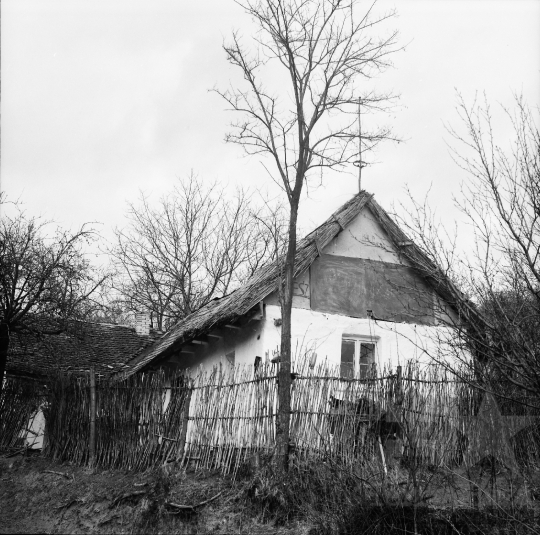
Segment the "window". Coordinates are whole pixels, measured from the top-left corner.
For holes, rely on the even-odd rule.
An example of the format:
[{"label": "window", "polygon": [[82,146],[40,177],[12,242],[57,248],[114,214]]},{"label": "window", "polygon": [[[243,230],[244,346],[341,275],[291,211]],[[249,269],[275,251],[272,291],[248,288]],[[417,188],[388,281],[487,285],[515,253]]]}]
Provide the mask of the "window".
[{"label": "window", "polygon": [[363,378],[367,376],[370,369],[374,366],[375,362],[375,343],[369,343],[359,342],[360,347],[359,364],[360,377]]},{"label": "window", "polygon": [[376,340],[370,339],[363,339],[343,338],[341,349],[341,377],[346,378],[358,377],[363,378],[367,377],[375,365],[376,344]]},{"label": "window", "polygon": [[346,340],[342,340],[341,357],[341,377],[348,378],[352,378],[354,375],[354,367],[356,344],[355,340]]}]

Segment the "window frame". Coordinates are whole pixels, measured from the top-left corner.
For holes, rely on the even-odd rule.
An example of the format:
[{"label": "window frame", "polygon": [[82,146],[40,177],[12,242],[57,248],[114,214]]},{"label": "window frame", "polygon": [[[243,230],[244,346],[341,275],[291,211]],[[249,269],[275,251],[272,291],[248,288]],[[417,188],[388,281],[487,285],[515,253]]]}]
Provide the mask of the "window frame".
[{"label": "window frame", "polygon": [[[372,369],[373,365],[378,366],[379,357],[380,351],[381,341],[379,336],[371,336],[351,335],[343,334],[341,338],[340,363],[340,367],[342,364],[342,352],[343,342],[354,342],[353,373],[353,378],[358,379],[358,378],[363,379],[369,374],[370,367]],[[360,363],[361,349],[362,344],[373,344],[373,361],[367,366]],[[362,368],[366,367],[366,372],[364,376],[362,376]],[[341,367],[340,369],[340,375],[341,373]]]}]

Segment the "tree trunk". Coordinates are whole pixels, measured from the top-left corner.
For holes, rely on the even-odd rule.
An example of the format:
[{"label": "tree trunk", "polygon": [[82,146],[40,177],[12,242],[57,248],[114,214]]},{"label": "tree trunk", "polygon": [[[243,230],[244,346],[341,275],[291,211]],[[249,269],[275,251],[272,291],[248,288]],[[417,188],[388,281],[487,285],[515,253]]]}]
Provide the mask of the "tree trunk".
[{"label": "tree trunk", "polygon": [[[9,348],[10,343],[9,328],[7,324],[2,322],[0,325],[0,396],[1,396],[3,387],[4,379],[4,375],[6,367]],[[0,421],[2,417],[0,414]]]},{"label": "tree trunk", "polygon": [[296,250],[296,229],[298,210],[298,202],[292,201],[291,206],[287,254],[283,274],[283,289],[281,298],[282,324],[280,362],[278,377],[278,395],[279,405],[276,429],[277,463],[278,471],[284,473],[288,470],[289,458],[291,386],[291,321],[293,290],[294,269]]}]

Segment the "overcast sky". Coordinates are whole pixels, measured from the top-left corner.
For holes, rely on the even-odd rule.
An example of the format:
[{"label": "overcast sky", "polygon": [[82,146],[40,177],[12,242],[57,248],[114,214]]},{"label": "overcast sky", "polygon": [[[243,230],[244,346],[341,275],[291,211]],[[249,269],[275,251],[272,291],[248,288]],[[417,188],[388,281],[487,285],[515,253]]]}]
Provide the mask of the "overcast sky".
[{"label": "overcast sky", "polygon": [[[273,189],[257,157],[245,158],[239,148],[223,143],[232,116],[218,96],[208,91],[215,85],[226,86],[236,75],[227,63],[221,45],[235,27],[249,35],[252,27],[233,0],[125,0],[2,0],[1,186],[11,199],[21,198],[29,213],[53,219],[64,226],[75,227],[87,221],[100,222],[106,237],[114,226],[122,226],[127,201],[137,200],[140,189],[156,198],[170,190],[176,179],[194,170],[204,179]],[[465,177],[450,158],[444,124],[457,124],[456,89],[470,102],[476,91],[485,91],[491,101],[511,105],[513,92],[520,92],[535,107],[540,103],[540,0],[381,0],[378,5],[380,12],[396,7],[397,15],[390,25],[398,30],[404,51],[394,55],[394,68],[380,78],[380,87],[401,94],[401,109],[380,120],[389,124],[406,143],[388,143],[369,158],[375,163],[364,171],[364,185],[385,208],[402,197],[406,183],[420,196],[432,185],[439,213],[449,212],[450,198]],[[309,231],[357,191],[357,176],[353,168],[350,173],[327,181],[325,187],[312,192],[301,210],[301,226]]]}]

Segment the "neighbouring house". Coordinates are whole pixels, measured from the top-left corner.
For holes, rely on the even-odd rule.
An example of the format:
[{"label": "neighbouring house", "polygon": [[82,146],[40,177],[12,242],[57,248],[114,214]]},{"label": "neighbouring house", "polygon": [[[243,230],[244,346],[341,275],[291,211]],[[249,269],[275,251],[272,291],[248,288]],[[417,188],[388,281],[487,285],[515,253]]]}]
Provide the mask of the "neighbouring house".
[{"label": "neighbouring house", "polygon": [[108,376],[128,366],[127,362],[160,337],[161,333],[150,328],[148,315],[138,314],[135,327],[120,325],[79,321],[70,321],[65,325],[58,326],[54,321],[48,320],[46,326],[43,319],[33,330],[28,329],[22,332],[11,333],[11,341],[6,368],[6,375],[39,379],[59,373],[87,373],[92,367],[98,376]]},{"label": "neighbouring house", "polygon": [[[162,334],[149,328],[149,317],[145,314],[139,314],[136,327],[78,321],[70,321],[60,329],[54,321],[41,319],[35,329],[12,334],[5,376],[33,380],[43,384],[49,378],[59,373],[86,374],[93,368],[97,377],[109,377],[115,373],[126,368],[127,362],[155,341]],[[39,407],[31,416],[22,437],[31,448],[42,448],[45,422],[43,413]]]},{"label": "neighbouring house", "polygon": [[[293,359],[307,354],[312,361],[324,359],[344,376],[364,377],[374,367],[399,365],[410,359],[424,361],[438,330],[445,329],[445,320],[458,318],[453,303],[464,297],[448,279],[402,231],[369,193],[362,191],[341,207],[325,222],[299,242],[296,255],[292,326],[292,343]],[[279,265],[278,261],[261,268],[242,286],[227,296],[212,301],[179,322],[158,340],[128,361],[129,366],[114,375],[119,378],[143,370],[166,367],[171,370],[209,368],[221,363],[225,365],[252,364],[272,360],[279,352],[281,328],[281,313],[278,288]]]}]

